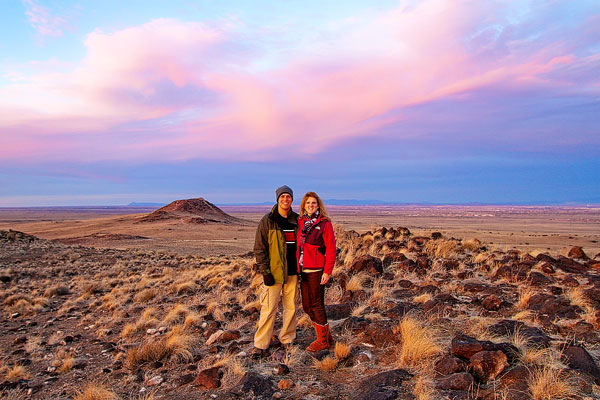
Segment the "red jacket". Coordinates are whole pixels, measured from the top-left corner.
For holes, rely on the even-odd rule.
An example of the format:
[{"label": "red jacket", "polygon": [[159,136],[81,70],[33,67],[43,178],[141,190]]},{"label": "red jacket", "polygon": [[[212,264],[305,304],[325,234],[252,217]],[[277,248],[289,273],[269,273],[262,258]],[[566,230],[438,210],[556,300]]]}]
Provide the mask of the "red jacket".
[{"label": "red jacket", "polygon": [[[325,217],[319,216],[306,238],[304,245],[303,260],[303,268],[298,264],[298,271],[301,272],[301,269],[323,269],[326,274],[331,275],[336,259],[336,248],[335,237],[331,221]],[[303,226],[307,219],[300,217],[298,221],[297,248],[297,259],[299,260],[300,255],[301,235]]]}]

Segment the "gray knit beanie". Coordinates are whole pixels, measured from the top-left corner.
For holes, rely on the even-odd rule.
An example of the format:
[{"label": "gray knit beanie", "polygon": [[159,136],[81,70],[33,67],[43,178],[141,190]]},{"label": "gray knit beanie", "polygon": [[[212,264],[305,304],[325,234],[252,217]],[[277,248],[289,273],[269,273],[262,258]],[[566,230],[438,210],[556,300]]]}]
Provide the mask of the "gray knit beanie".
[{"label": "gray knit beanie", "polygon": [[282,194],[287,193],[289,193],[293,200],[293,191],[289,186],[285,185],[282,186],[276,189],[276,200],[278,201],[279,198]]}]

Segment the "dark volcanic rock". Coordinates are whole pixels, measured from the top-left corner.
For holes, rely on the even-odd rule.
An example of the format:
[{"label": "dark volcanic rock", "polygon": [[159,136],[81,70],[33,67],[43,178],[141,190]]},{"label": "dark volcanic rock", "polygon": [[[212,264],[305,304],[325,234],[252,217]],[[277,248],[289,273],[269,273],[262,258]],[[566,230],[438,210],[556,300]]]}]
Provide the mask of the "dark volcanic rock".
[{"label": "dark volcanic rock", "polygon": [[469,336],[461,334],[457,334],[451,341],[451,350],[454,355],[468,359],[469,359],[475,354],[482,351],[502,351],[507,357],[509,362],[511,362],[515,355],[518,354],[518,349],[514,346],[508,343],[494,343],[490,341],[481,341]]},{"label": "dark volcanic rock", "polygon": [[242,395],[246,395],[250,393],[259,398],[271,398],[271,397],[275,391],[273,385],[272,381],[268,378],[257,373],[253,372],[247,372],[234,390],[234,392]]},{"label": "dark volcanic rock", "polygon": [[482,382],[485,383],[496,378],[508,366],[507,357],[502,351],[496,350],[498,351],[482,351],[475,354],[470,358],[469,368],[477,379]]},{"label": "dark volcanic rock", "polygon": [[361,400],[384,399],[396,399],[400,393],[409,394],[410,390],[402,386],[404,381],[406,381],[412,378],[412,374],[405,370],[401,369],[397,369],[380,373],[374,376],[363,379],[358,385],[358,389],[359,391],[353,399]]},{"label": "dark volcanic rock", "polygon": [[375,346],[380,348],[392,344],[400,342],[398,336],[394,334],[392,328],[385,323],[377,321],[370,324],[364,331],[359,333],[359,337],[362,342],[373,344]]},{"label": "dark volcanic rock", "polygon": [[325,305],[326,313],[328,319],[333,320],[337,320],[346,318],[350,316],[352,312],[352,304],[348,303],[343,303],[339,304]]},{"label": "dark volcanic rock", "polygon": [[491,311],[495,311],[499,310],[502,303],[502,300],[492,293],[491,295],[487,296],[482,302],[482,306],[487,310]]},{"label": "dark volcanic rock", "polygon": [[359,257],[355,259],[350,268],[350,272],[355,273],[365,271],[373,275],[378,275],[383,273],[383,266],[382,261],[378,258],[369,255],[365,255]]},{"label": "dark volcanic rock", "polygon": [[446,390],[462,390],[466,391],[472,388],[474,384],[474,379],[472,375],[466,372],[459,372],[441,378],[436,380],[436,385],[439,389]]},{"label": "dark volcanic rock", "polygon": [[527,280],[531,286],[543,286],[548,285],[553,283],[553,280],[548,277],[544,274],[536,271],[530,271],[529,275]]},{"label": "dark volcanic rock", "polygon": [[207,369],[200,371],[194,381],[194,384],[204,389],[213,389],[221,387],[221,377],[223,376],[223,372],[220,369],[220,367],[212,367]]},{"label": "dark volcanic rock", "polygon": [[447,355],[436,362],[434,369],[437,374],[443,376],[466,371],[467,367],[467,363],[459,358],[452,355]]},{"label": "dark volcanic rock", "polygon": [[556,265],[560,269],[565,272],[577,274],[581,274],[585,273],[588,269],[588,267],[573,260],[562,256],[560,256]]},{"label": "dark volcanic rock", "polygon": [[529,300],[527,308],[549,316],[556,316],[562,318],[573,319],[577,317],[580,310],[579,307],[571,305],[568,300],[560,298],[547,294],[538,293],[532,296]]},{"label": "dark volcanic rock", "polygon": [[503,320],[489,327],[491,332],[502,336],[513,336],[516,330],[522,335],[529,340],[530,343],[540,347],[549,347],[551,340],[551,338],[538,328],[526,326],[522,321],[508,320]]},{"label": "dark volcanic rock", "polygon": [[529,391],[529,385],[528,381],[530,377],[530,371],[526,366],[519,365],[509,370],[500,378],[499,389],[503,390],[507,395],[506,399],[515,400],[530,400],[531,398]]},{"label": "dark volcanic rock", "polygon": [[581,346],[575,345],[569,345],[563,349],[562,356],[570,368],[581,370],[586,372],[593,376],[596,384],[600,384],[600,370],[587,350]]},{"label": "dark volcanic rock", "polygon": [[382,263],[384,268],[388,268],[391,264],[407,260],[407,258],[403,253],[399,252],[392,252],[394,253],[390,253],[386,254],[384,258]]}]

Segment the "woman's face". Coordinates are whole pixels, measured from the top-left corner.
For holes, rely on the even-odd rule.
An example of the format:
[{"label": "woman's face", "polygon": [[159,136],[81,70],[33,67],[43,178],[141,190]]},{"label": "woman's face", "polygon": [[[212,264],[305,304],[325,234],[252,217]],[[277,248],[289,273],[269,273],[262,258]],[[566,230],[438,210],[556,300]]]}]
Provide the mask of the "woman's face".
[{"label": "woman's face", "polygon": [[309,215],[311,215],[315,213],[318,209],[318,202],[316,198],[312,197],[308,197],[305,203],[305,212]]}]

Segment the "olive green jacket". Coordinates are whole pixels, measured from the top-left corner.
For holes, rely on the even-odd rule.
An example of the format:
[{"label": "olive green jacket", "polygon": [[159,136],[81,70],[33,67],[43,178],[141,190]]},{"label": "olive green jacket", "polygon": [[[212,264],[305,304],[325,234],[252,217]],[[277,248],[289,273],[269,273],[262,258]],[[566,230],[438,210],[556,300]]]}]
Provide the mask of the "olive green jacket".
[{"label": "olive green jacket", "polygon": [[[283,232],[279,227],[275,219],[275,213],[277,209],[277,205],[275,205],[270,213],[266,214],[260,221],[256,232],[254,248],[254,254],[259,272],[264,275],[271,273],[277,283],[284,284],[287,280],[288,273],[287,262],[287,247]],[[287,220],[295,226],[294,232],[297,236],[298,226],[298,214],[290,210]]]}]

